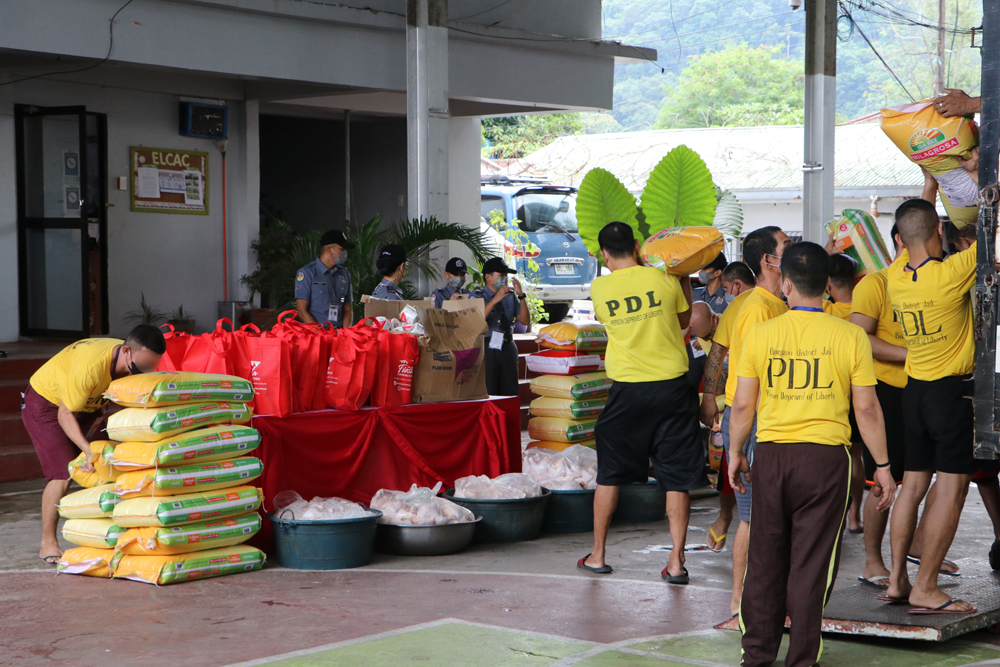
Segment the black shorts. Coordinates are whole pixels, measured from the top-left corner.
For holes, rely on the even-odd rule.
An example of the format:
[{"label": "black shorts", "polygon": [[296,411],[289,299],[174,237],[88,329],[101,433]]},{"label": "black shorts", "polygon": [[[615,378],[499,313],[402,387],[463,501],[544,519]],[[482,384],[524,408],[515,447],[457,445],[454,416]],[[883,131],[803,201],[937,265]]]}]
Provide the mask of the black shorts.
[{"label": "black shorts", "polygon": [[932,381],[921,381],[910,378],[903,394],[903,408],[905,423],[906,450],[904,469],[908,471],[933,471],[955,474],[975,474],[977,467],[973,454],[974,442],[974,418],[972,401],[973,387],[971,375],[948,377]]},{"label": "black shorts", "polygon": [[598,419],[595,430],[598,465],[597,483],[606,486],[619,486],[648,480],[650,459],[653,464],[653,475],[663,491],[684,491],[708,486],[708,479],[705,472],[705,451],[700,436],[697,394],[685,377],[670,380],[640,383],[613,382],[604,410]]},{"label": "black shorts", "polygon": [[[887,451],[890,464],[890,471],[894,480],[898,483],[902,481],[905,466],[905,425],[903,409],[903,389],[878,381],[876,388],[876,392],[884,418]],[[865,445],[854,445],[862,447],[866,479],[873,482],[876,468],[874,459]]]}]

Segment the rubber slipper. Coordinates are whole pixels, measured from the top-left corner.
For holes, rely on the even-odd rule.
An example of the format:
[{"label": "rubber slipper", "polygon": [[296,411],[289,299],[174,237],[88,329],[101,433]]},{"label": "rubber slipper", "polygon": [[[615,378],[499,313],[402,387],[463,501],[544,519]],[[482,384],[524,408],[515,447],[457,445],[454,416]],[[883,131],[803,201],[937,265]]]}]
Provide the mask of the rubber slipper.
[{"label": "rubber slipper", "polygon": [[577,564],[578,569],[584,570],[596,574],[609,574],[613,572],[613,568],[606,564],[600,567],[595,567],[586,565],[586,560],[593,554],[589,554],[578,561]]},{"label": "rubber slipper", "polygon": [[[961,576],[961,572],[954,572],[942,569],[939,569],[939,574],[948,576],[957,577]],[[921,559],[916,557],[911,556],[907,556],[907,561],[914,564],[920,565]],[[946,563],[952,565],[957,565],[953,562],[945,559],[942,564]]]},{"label": "rubber slipper", "polygon": [[989,553],[989,561],[990,565],[993,570],[1000,570],[1000,540],[993,543]]},{"label": "rubber slipper", "polygon": [[[40,557],[46,564],[53,565],[57,565],[59,561],[63,557],[60,555],[52,555],[44,557]],[[56,560],[49,560],[54,559]]]},{"label": "rubber slipper", "polygon": [[891,604],[899,604],[908,603],[908,596],[906,597],[895,598],[884,594],[882,595],[877,595],[876,598],[877,600]]},{"label": "rubber slipper", "polygon": [[851,534],[863,534],[864,530],[863,527],[859,527],[861,528],[854,529],[848,528],[848,532]]},{"label": "rubber slipper", "polygon": [[879,589],[883,590],[887,590],[889,584],[882,584],[876,582],[883,581],[888,581],[890,577],[886,576],[875,577],[871,579],[866,578],[860,575],[857,579],[861,582]]},{"label": "rubber slipper", "polygon": [[718,553],[724,550],[726,540],[728,533],[725,533],[720,536],[717,536],[714,531],[714,527],[709,527],[709,534],[711,538],[716,544],[718,548],[713,548],[710,546],[708,546],[709,550]]},{"label": "rubber slipper", "polygon": [[967,614],[976,613],[978,610],[974,607],[970,610],[966,611],[958,610],[951,610],[946,608],[957,602],[964,602],[963,600],[953,599],[942,605],[936,608],[923,608],[925,607],[909,608],[908,613],[916,615],[945,614]]},{"label": "rubber slipper", "polygon": [[683,569],[683,574],[675,576],[670,574],[667,566],[661,572],[661,578],[670,584],[681,585],[687,585],[689,582],[689,574],[685,566]]}]

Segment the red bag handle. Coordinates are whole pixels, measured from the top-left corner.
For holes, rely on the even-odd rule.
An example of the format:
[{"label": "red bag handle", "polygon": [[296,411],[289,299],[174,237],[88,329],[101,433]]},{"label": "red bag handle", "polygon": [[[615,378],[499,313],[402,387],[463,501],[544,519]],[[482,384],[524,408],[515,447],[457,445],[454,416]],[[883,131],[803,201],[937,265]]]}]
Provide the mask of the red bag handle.
[{"label": "red bag handle", "polygon": [[261,329],[256,325],[252,323],[248,323],[237,330],[247,335],[252,335],[259,336],[261,333]]},{"label": "red bag handle", "polygon": [[232,332],[224,329],[222,324],[228,323],[232,329],[232,322],[228,318],[224,318],[217,321],[217,325],[215,331],[208,335],[211,347],[216,354],[220,356],[227,356],[231,350],[232,344]]},{"label": "red bag handle", "polygon": [[383,328],[382,327],[381,323],[379,323],[376,317],[366,317],[350,328],[352,329],[359,328],[363,328],[366,326],[370,326],[379,329]]},{"label": "red bag handle", "polygon": [[286,321],[283,319],[287,314],[289,320],[298,322],[297,318],[298,314],[296,310],[290,310],[292,309],[281,312],[277,317],[276,320],[279,323],[283,323]]},{"label": "red bag handle", "polygon": [[165,338],[177,336],[178,334],[175,329],[174,326],[168,323],[164,323],[157,328],[162,329],[165,327],[169,328],[169,331],[164,334]]}]

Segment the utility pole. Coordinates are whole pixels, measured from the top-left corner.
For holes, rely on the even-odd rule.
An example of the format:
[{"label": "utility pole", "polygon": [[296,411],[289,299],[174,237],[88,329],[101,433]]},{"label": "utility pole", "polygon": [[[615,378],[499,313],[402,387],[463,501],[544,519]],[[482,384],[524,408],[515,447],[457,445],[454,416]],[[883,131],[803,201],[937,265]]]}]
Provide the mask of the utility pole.
[{"label": "utility pole", "polygon": [[943,95],[945,86],[944,76],[946,55],[945,48],[945,14],[946,10],[945,5],[946,0],[938,0],[938,23],[937,56],[934,81],[934,93],[937,95]]},{"label": "utility pole", "polygon": [[805,50],[805,90],[803,184],[803,240],[824,244],[826,240],[824,225],[834,217],[834,145],[835,135],[837,11],[837,0],[806,0],[804,4],[806,13]]}]

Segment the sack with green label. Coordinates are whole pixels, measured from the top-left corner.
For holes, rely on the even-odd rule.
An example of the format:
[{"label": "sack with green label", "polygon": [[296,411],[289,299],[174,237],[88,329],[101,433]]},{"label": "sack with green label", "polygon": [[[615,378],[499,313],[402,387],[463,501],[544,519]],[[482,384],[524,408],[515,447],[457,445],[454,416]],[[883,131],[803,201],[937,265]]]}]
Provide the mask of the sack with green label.
[{"label": "sack with green label", "polygon": [[242,403],[212,402],[180,406],[169,406],[153,408],[127,408],[110,416],[108,421],[107,432],[111,439],[121,442],[156,442],[185,432],[220,424],[247,424],[252,416],[248,407]]},{"label": "sack with green label", "polygon": [[68,541],[79,546],[103,549],[114,548],[120,535],[126,532],[126,528],[117,526],[111,518],[94,518],[92,519],[71,519],[66,521],[62,528],[62,535]]},{"label": "sack with green label", "polygon": [[191,523],[179,526],[165,527],[149,527],[131,528],[117,538],[115,550],[128,555],[142,555],[147,556],[179,554],[231,546],[245,542],[258,532],[261,526],[261,518],[258,513],[252,512],[238,516]]},{"label": "sack with green label", "polygon": [[120,552],[116,553],[112,561],[113,576],[117,579],[126,579],[159,585],[165,585],[259,570],[264,566],[265,554],[258,549],[244,545],[239,545],[177,555],[151,556],[126,555]]},{"label": "sack with green label", "polygon": [[534,417],[528,421],[528,431],[531,438],[535,440],[543,440],[560,442],[577,443],[594,437],[594,429],[596,425],[596,419],[582,420],[548,417]]},{"label": "sack with green label", "polygon": [[115,492],[122,498],[126,499],[144,495],[153,496],[164,496],[180,494],[195,491],[206,491],[244,485],[260,476],[262,472],[262,462],[254,457],[241,457],[223,461],[183,466],[133,471],[123,474],[115,483]]},{"label": "sack with green label", "polygon": [[83,518],[99,518],[111,516],[114,509],[121,498],[115,493],[115,484],[107,484],[91,488],[87,488],[67,495],[62,498],[57,506],[60,516],[67,519]]},{"label": "sack with green label", "polygon": [[613,382],[604,371],[568,376],[544,375],[532,379],[530,384],[532,392],[540,396],[577,400],[589,400],[606,397]]},{"label": "sack with green label", "polygon": [[138,527],[149,526],[153,527],[172,526],[213,519],[230,517],[257,511],[263,503],[263,493],[260,488],[249,486],[229,487],[222,491],[186,493],[181,495],[152,497],[148,496],[131,498],[123,500],[114,507],[113,518],[117,525],[125,527]]},{"label": "sack with green label", "polygon": [[227,459],[246,454],[255,450],[260,445],[260,436],[257,430],[247,426],[220,425],[188,432],[154,442],[122,442],[115,448],[112,456],[115,467],[123,471],[145,468],[213,461]]}]

